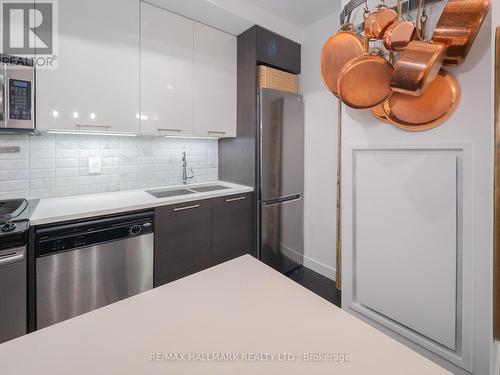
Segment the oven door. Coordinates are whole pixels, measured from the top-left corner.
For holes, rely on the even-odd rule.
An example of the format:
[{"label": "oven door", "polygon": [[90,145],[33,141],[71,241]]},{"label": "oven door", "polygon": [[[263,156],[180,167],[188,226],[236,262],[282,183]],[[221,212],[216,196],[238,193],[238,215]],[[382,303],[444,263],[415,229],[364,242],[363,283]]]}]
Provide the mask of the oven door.
[{"label": "oven door", "polygon": [[7,129],[35,129],[34,112],[34,81],[35,75],[33,67],[16,65],[4,65],[0,67],[0,88],[2,92],[1,108],[1,114],[0,118],[3,118],[3,122],[0,126]]}]

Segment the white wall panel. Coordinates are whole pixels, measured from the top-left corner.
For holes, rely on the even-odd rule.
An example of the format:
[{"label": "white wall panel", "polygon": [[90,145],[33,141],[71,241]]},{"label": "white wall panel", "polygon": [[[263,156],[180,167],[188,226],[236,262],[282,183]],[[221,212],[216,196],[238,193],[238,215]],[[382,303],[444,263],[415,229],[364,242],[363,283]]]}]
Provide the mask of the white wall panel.
[{"label": "white wall panel", "polygon": [[461,206],[458,200],[457,171],[458,161],[455,151],[443,152],[428,150],[421,151],[407,150],[365,150],[356,152],[354,156],[354,176],[355,286],[354,297],[357,302],[452,349],[456,348],[457,235],[457,206]]},{"label": "white wall panel", "polygon": [[[344,225],[350,224],[350,235],[343,244],[353,250],[343,252],[344,262],[350,266],[343,278],[344,307],[390,334],[398,334],[397,338],[423,353],[433,352],[449,363],[436,356],[431,357],[451,369],[450,362],[469,371],[473,368],[473,320],[474,298],[473,291],[472,210],[472,144],[468,142],[415,142],[411,143],[346,144],[344,171]],[[452,369],[458,374],[467,372],[456,367]]]}]

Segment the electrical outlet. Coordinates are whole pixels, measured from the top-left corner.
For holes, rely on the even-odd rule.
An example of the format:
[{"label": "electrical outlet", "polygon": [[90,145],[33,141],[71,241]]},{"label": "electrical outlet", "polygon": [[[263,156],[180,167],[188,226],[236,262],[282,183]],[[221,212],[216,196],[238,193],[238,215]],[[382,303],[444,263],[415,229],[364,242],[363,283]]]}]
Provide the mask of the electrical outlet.
[{"label": "electrical outlet", "polygon": [[88,173],[91,174],[100,174],[102,170],[101,157],[89,157],[88,160]]}]

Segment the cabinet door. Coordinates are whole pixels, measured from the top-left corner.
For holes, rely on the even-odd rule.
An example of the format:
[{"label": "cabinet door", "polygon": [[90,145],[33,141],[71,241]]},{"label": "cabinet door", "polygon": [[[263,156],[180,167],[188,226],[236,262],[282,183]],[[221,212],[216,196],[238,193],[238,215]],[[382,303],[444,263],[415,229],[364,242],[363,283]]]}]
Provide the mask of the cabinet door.
[{"label": "cabinet door", "polygon": [[236,38],[230,35],[210,27],[195,22],[194,31],[194,80],[195,84],[194,95],[194,121],[195,135],[199,136],[236,137],[236,92],[237,86],[236,73],[237,65]]},{"label": "cabinet door", "polygon": [[206,200],[156,208],[155,213],[155,257],[154,274],[155,286],[159,286],[169,282],[202,270],[210,266],[210,200]]},{"label": "cabinet door", "polygon": [[249,253],[255,256],[255,235],[253,194],[246,194],[217,198],[212,200],[212,261],[214,265],[243,255]]},{"label": "cabinet door", "polygon": [[149,4],[142,2],[141,23],[141,128],[142,133],[172,135],[193,135],[193,107],[192,103],[193,87],[193,28],[194,22]]},{"label": "cabinet door", "polygon": [[78,130],[102,130],[126,132],[138,132],[139,125],[139,0],[65,0],[58,2],[59,36],[57,68],[52,70],[42,69],[37,70],[37,127],[42,130],[53,129]]}]

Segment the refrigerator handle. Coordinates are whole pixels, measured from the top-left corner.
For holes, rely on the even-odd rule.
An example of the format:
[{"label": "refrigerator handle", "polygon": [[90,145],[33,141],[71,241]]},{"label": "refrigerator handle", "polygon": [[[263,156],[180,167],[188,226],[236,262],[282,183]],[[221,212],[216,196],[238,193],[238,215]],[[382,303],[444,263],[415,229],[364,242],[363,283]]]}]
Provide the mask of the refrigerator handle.
[{"label": "refrigerator handle", "polygon": [[264,202],[265,206],[267,207],[281,204],[293,201],[299,200],[303,197],[302,196],[301,194],[296,194],[294,195],[288,196],[274,199],[268,200]]}]

